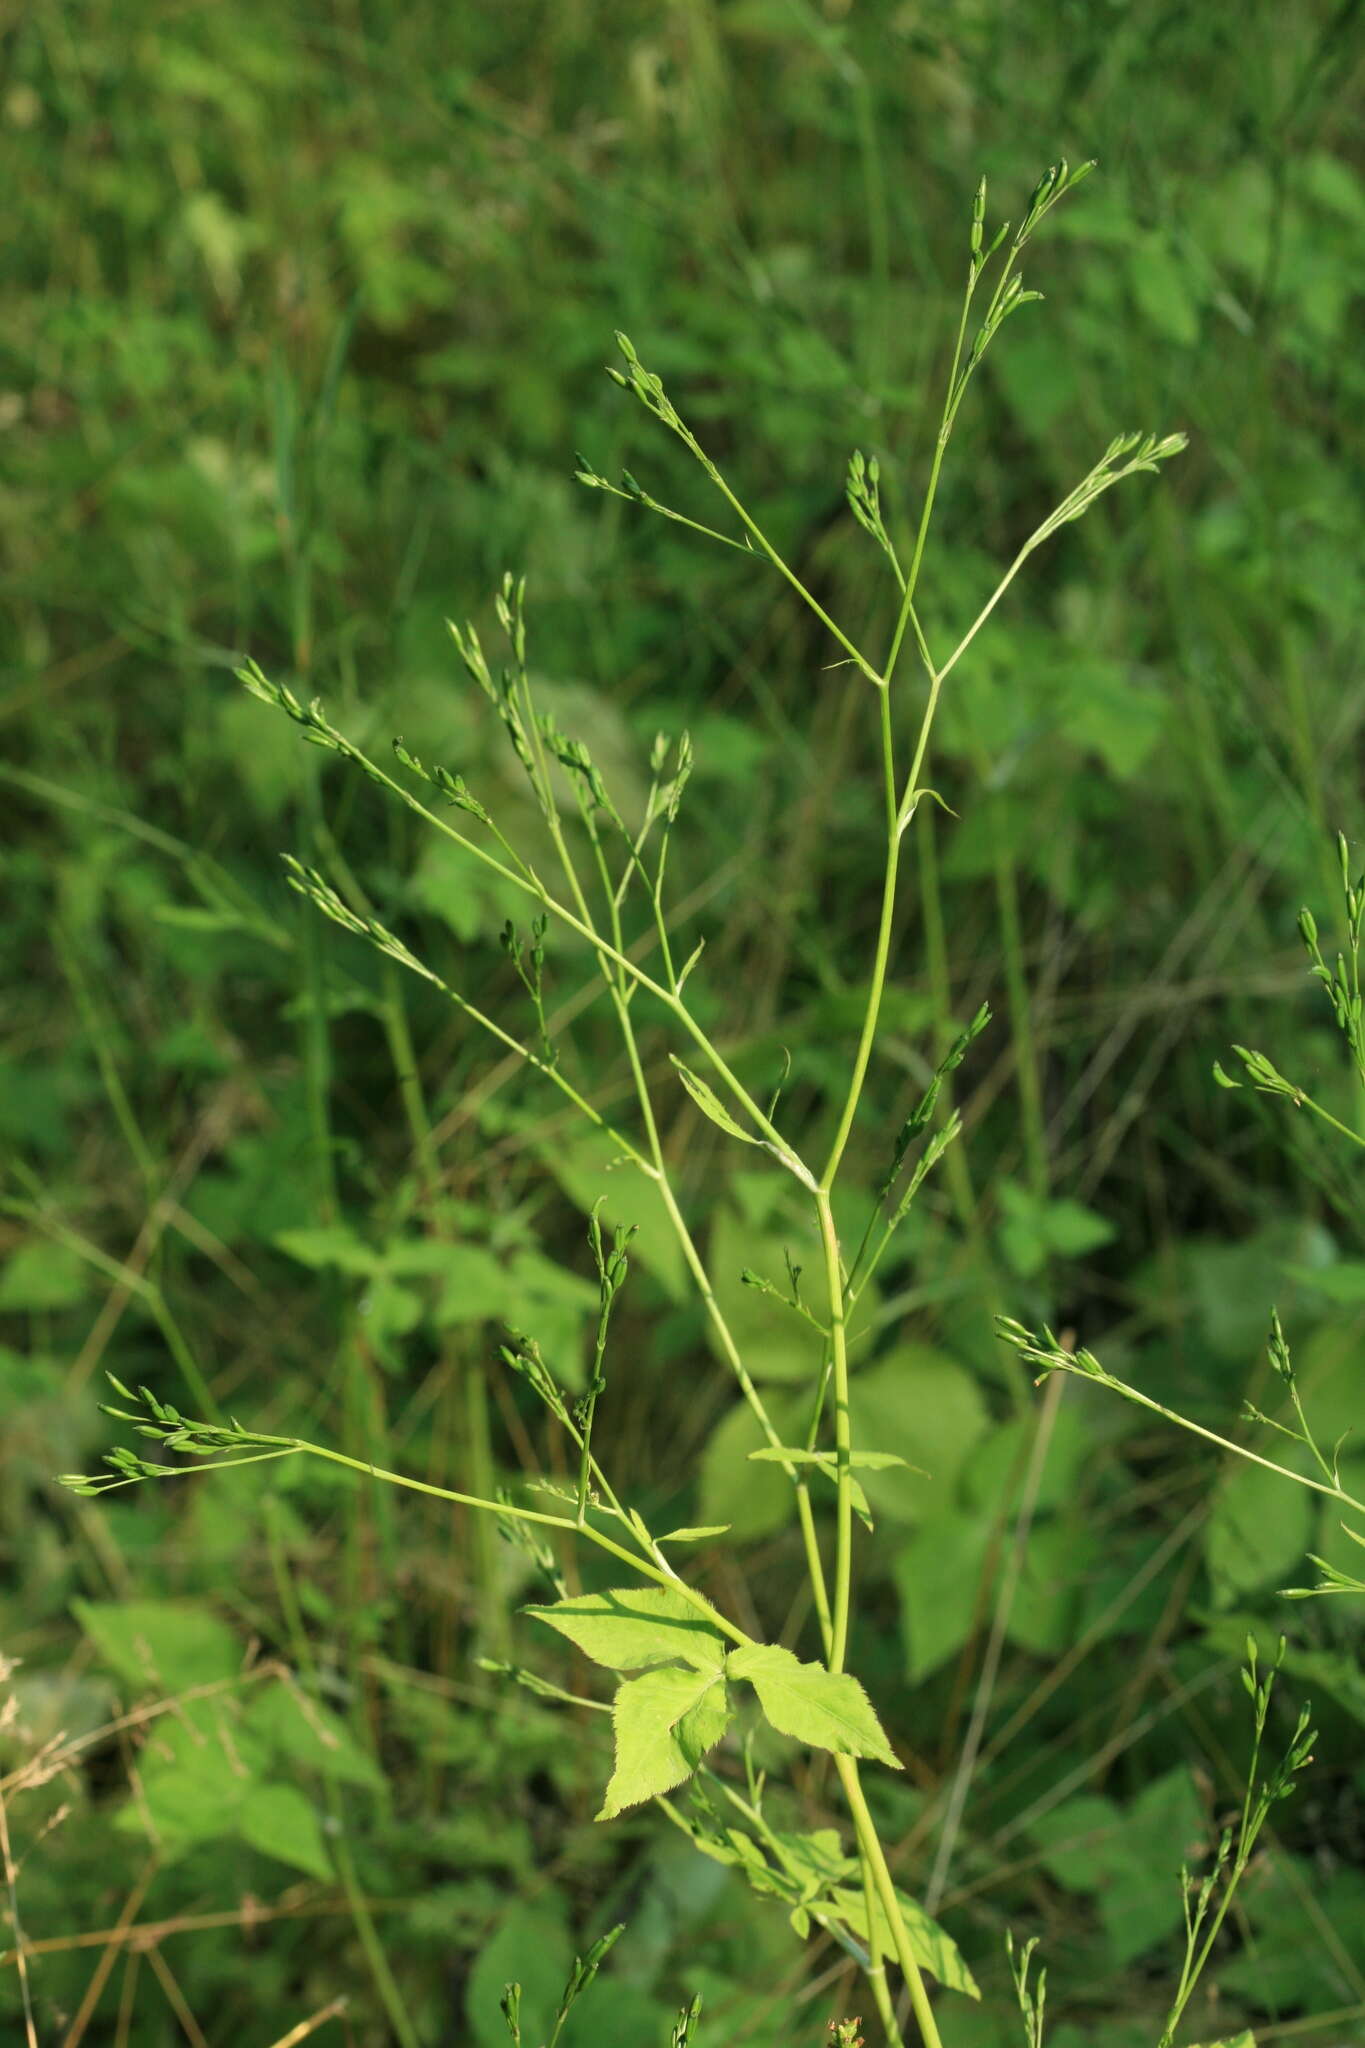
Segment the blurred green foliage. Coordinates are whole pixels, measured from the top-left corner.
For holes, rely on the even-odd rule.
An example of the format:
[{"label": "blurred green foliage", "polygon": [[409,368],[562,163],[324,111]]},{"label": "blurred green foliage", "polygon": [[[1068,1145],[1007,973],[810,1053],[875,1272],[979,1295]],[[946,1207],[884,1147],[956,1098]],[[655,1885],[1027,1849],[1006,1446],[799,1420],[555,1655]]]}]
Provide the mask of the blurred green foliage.
[{"label": "blurred green foliage", "polygon": [[[1295,911],[1334,904],[1329,830],[1361,828],[1362,33],[1359,6],[880,0],[573,0],[491,7],[26,0],[0,29],[0,155],[10,204],[0,368],[5,874],[0,1311],[0,1640],[19,1666],[3,1764],[101,1729],[124,1702],[204,1685],[205,1699],[95,1741],[12,1808],[42,2038],[63,2038],[101,1954],[71,1938],[135,1917],[177,1924],[138,1971],[119,1949],[85,2039],[180,2040],[164,1970],[213,2041],[270,2039],[344,1990],[354,2042],[499,2040],[502,1981],[524,1978],[529,2029],[543,2024],[576,1942],[628,1920],[572,2038],[642,2048],[701,1990],[704,2044],[815,2042],[855,1982],[652,1817],[594,1833],[606,1747],[599,1719],[497,1684],[474,1661],[527,1653],[486,1595],[537,1597],[529,1560],[473,1529],[290,1465],[97,1508],[52,1488],[104,1448],[100,1372],[363,1447],[441,1484],[547,1455],[495,1356],[505,1318],[579,1368],[594,1297],[580,1213],[602,1192],[642,1229],[599,1432],[641,1493],[680,1522],[736,1521],[753,1548],[710,1560],[718,1588],[771,1639],[804,1626],[780,1475],[759,1465],[659,1220],[557,1109],[421,989],[330,933],[282,885],[280,850],[346,875],[489,1004],[513,1000],[498,891],[241,695],[230,669],[247,652],[367,740],[392,735],[499,788],[495,735],[463,684],[442,620],[479,613],[505,567],[526,568],[537,688],[629,797],[656,729],[692,728],[698,764],[675,871],[708,944],[697,1000],[765,1086],[791,1048],[794,1121],[820,1118],[871,951],[880,832],[869,707],[807,617],[746,561],[573,483],[574,449],[705,519],[697,482],[601,375],[614,327],[628,328],[817,594],[884,641],[893,601],[842,499],[849,448],[876,453],[895,533],[916,516],[978,175],[1008,213],[1054,156],[1102,160],[1030,264],[1049,301],[1002,339],[963,418],[922,587],[931,640],[968,620],[1017,544],[1121,427],[1189,430],[1178,474],[1062,533],[952,678],[932,777],[958,816],[924,813],[859,1159],[868,1186],[931,1062],[984,997],[1001,1013],[958,1080],[969,1136],[866,1309],[860,1352],[866,1427],[934,1477],[873,1473],[854,1656],[910,1769],[878,1795],[908,1889],[927,1883],[1008,1555],[1019,1577],[941,1912],[986,1993],[952,2025],[954,2048],[1014,2040],[1004,1926],[1044,1935],[1056,2048],[1149,2042],[1180,1906],[1176,1875],[1239,1792],[1239,1645],[1308,1548],[1337,1540],[1288,1499],[1068,1387],[1024,1532],[1015,1529],[1038,1410],[989,1333],[992,1309],[1073,1327],[1160,1396],[1224,1427],[1265,1388],[1264,1325],[1277,1300],[1325,1435],[1360,1415],[1361,1213],[1327,1147],[1211,1086],[1210,1057],[1274,1011],[1283,1063],[1352,1115],[1327,1016],[1300,972]],[[1295,1654],[1321,1721],[1320,1770],[1247,1885],[1242,1923],[1196,2034],[1333,2010],[1347,2040],[1365,2015],[1359,1624],[1322,1602],[1293,1613]],[[672,1143],[722,1270],[803,1254],[782,1197],[677,1095]],[[759,1374],[792,1377],[761,1296],[738,1302]],[[600,1072],[598,1018],[580,1007],[570,1029],[584,1071]],[[584,963],[560,947],[551,1000],[572,998]]]}]

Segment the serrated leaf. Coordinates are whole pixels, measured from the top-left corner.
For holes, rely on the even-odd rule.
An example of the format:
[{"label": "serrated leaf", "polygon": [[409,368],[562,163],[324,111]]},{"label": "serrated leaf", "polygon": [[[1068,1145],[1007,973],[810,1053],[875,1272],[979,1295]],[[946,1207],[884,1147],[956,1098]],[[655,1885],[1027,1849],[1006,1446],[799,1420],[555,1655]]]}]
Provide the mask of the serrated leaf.
[{"label": "serrated leaf", "polygon": [[619,1685],[613,1705],[616,1762],[597,1820],[608,1820],[627,1808],[677,1787],[692,1775],[706,1750],[721,1738],[730,1717],[724,1678],[715,1672],[672,1666],[649,1671]]},{"label": "serrated leaf", "polygon": [[767,1838],[769,1847],[787,1873],[801,1885],[805,1899],[813,1899],[823,1887],[857,1876],[857,1860],[846,1855],[838,1831],[831,1828],[800,1833],[771,1830]]},{"label": "serrated leaf", "polygon": [[900,1766],[869,1700],[859,1682],[847,1673],[830,1673],[821,1665],[801,1662],[793,1653],[778,1646],[751,1644],[729,1653],[725,1668],[729,1677],[747,1679],[754,1687],[766,1718],[775,1729],[799,1741],[837,1754],[867,1757],[899,1770]]},{"label": "serrated leaf", "polygon": [[559,1630],[596,1663],[618,1671],[682,1662],[696,1670],[718,1673],[724,1664],[725,1646],[719,1634],[708,1627],[703,1614],[681,1593],[660,1587],[617,1589],[563,1600],[551,1606],[529,1606],[523,1611]]},{"label": "serrated leaf", "polygon": [[742,1127],[724,1106],[709,1085],[674,1056],[669,1056],[691,1098],[709,1120],[730,1135],[748,1144],[762,1144],[762,1140]]},{"label": "serrated leaf", "polygon": [[[945,1986],[979,2000],[980,1990],[951,1937],[920,1906],[897,1888],[896,1896],[915,1962]],[[879,1898],[875,1901],[874,1925],[869,1929],[865,1895],[861,1889],[837,1888],[831,1896],[841,1918],[881,1960],[896,1959],[895,1941]]]}]

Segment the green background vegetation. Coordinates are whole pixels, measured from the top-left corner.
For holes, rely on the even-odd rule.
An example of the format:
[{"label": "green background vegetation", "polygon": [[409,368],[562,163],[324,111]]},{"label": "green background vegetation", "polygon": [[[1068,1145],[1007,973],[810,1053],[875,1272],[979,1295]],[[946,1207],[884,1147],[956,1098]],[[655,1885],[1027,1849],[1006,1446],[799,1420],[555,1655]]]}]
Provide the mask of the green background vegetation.
[{"label": "green background vegetation", "polygon": [[[882,837],[871,699],[775,577],[572,480],[574,449],[707,519],[702,482],[601,373],[624,327],[828,609],[883,645],[896,598],[842,500],[849,449],[877,453],[897,534],[917,515],[979,174],[1010,214],[1056,155],[1102,163],[1029,253],[1046,299],[1001,337],[963,414],[921,587],[931,642],[970,619],[1017,544],[1122,428],[1187,429],[1192,450],[1155,485],[1118,492],[1035,560],[946,692],[930,777],[957,815],[922,814],[853,1174],[869,1187],[935,1056],[984,999],[998,1014],[958,1080],[968,1133],[922,1201],[859,1356],[861,1430],[934,1475],[871,1474],[852,1655],[908,1768],[874,1791],[907,1888],[932,1891],[985,1996],[944,2016],[953,2048],[1013,2041],[1004,1928],[1044,1937],[1057,2048],[1149,2048],[1177,1956],[1178,1874],[1238,1798],[1247,1727],[1236,1667],[1248,1624],[1290,1627],[1284,1711],[1313,1694],[1321,1760],[1253,1875],[1192,2035],[1365,2041],[1365,1698],[1352,1613],[1274,1596],[1344,1544],[1309,1500],[1060,1380],[1029,1526],[1016,1517],[1041,1403],[990,1328],[996,1310],[1074,1330],[1132,1381],[1217,1428],[1268,1393],[1263,1333],[1277,1301],[1323,1437],[1359,1418],[1365,1244],[1342,1164],[1311,1130],[1210,1082],[1227,1041],[1259,1045],[1348,1119],[1356,1115],[1328,1009],[1303,972],[1294,914],[1337,910],[1330,832],[1361,838],[1361,25],[1358,6],[735,0],[490,5],[31,0],[0,33],[0,145],[8,212],[0,365],[5,1020],[1,1032],[0,1647],[20,1664],[1,1761],[104,1727],[119,1702],[218,1687],[146,1729],[105,1736],[11,1810],[41,2039],[65,2040],[103,1952],[71,1941],[120,1919],[182,1923],[135,1965],[117,1948],[83,2038],[173,2041],[266,2042],[343,1991],[354,2043],[499,2041],[501,1984],[521,1975],[534,2027],[576,1941],[629,1921],[573,2040],[660,2043],[683,1995],[706,1995],[702,2044],[811,2045],[861,1995],[831,1946],[809,1945],[649,1811],[597,1830],[605,1724],[488,1676],[479,1655],[591,1684],[509,1613],[541,1590],[521,1553],[456,1517],[291,1465],[89,1505],[53,1487],[107,1448],[102,1371],[449,1483],[540,1469],[554,1446],[496,1357],[508,1321],[580,1374],[594,1295],[582,1214],[595,1198],[641,1230],[596,1441],[656,1520],[733,1523],[747,1542],[698,1555],[701,1578],[755,1634],[801,1642],[800,1552],[657,1217],[542,1091],[423,988],[329,929],[284,886],[281,850],[324,868],[492,1010],[522,1018],[497,888],[243,694],[231,671],[246,653],[372,745],[395,733],[516,807],[483,705],[470,697],[444,626],[524,567],[539,694],[632,799],[655,731],[691,728],[699,760],[669,872],[708,946],[697,999],[741,1072],[767,1086],[790,1049],[792,1130],[827,1119],[872,947]],[[672,1090],[668,1144],[765,1386],[805,1369],[738,1271],[803,1256],[783,1196]],[[604,1106],[619,1078],[583,955],[551,946],[550,999]],[[948,1862],[935,1861],[977,1698],[987,1719]],[[991,1687],[978,1692],[1003,1579],[1018,1573]],[[796,1786],[808,1824],[828,1795],[818,1770]],[[17,2039],[18,1977],[5,1969],[0,2004]]]}]

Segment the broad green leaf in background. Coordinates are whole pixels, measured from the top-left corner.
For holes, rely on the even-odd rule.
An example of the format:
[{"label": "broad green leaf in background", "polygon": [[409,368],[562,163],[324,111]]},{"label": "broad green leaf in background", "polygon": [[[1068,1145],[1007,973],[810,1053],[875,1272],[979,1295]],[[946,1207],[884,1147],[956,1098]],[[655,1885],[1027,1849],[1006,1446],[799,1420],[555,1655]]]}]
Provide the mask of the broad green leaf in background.
[{"label": "broad green leaf in background", "polygon": [[258,1688],[245,1705],[238,1727],[241,1747],[257,1746],[276,1764],[285,1759],[343,1783],[378,1791],[386,1785],[383,1773],[340,1718],[318,1702],[301,1694],[294,1685],[270,1683]]},{"label": "broad green leaf in background", "polygon": [[[809,1271],[818,1270],[818,1251],[810,1225],[804,1218],[786,1227],[759,1231],[728,1203],[716,1213],[708,1240],[708,1263],[717,1302],[751,1377],[762,1385],[784,1382],[807,1384],[817,1366],[820,1341],[818,1333],[793,1310],[767,1292],[745,1283],[741,1276],[747,1269],[761,1274],[786,1294],[786,1258]],[[713,1329],[708,1324],[707,1337],[718,1360],[725,1358]]]},{"label": "broad green leaf in background", "polygon": [[243,1646],[232,1629],[208,1608],[187,1603],[154,1600],[96,1603],[80,1599],[71,1602],[73,1613],[105,1661],[123,1682],[141,1692],[154,1689],[167,1694],[231,1678],[243,1667]]},{"label": "broad green leaf in background", "polygon": [[475,1959],[465,1989],[465,2013],[469,2036],[482,2048],[508,2048],[508,2031],[501,2015],[499,2003],[506,1985],[513,1980],[522,1985],[522,2022],[525,2038],[536,2043],[547,2037],[573,1958],[573,1948],[564,1921],[561,1893],[547,1890],[533,1901],[514,1903],[497,1923]]},{"label": "broad green leaf in background", "polygon": [[1314,1502],[1307,1491],[1262,1468],[1242,1460],[1230,1461],[1220,1480],[1205,1531],[1205,1554],[1216,1605],[1230,1606],[1240,1593],[1297,1582],[1309,1544],[1314,1520]]},{"label": "broad green leaf in background", "polygon": [[276,1233],[273,1240],[277,1249],[312,1270],[333,1269],[358,1277],[369,1277],[380,1267],[383,1255],[357,1232],[341,1224],[283,1230]]},{"label": "broad green leaf in background", "polygon": [[1077,1258],[1112,1241],[1114,1234],[1113,1224],[1078,1202],[1068,1199],[1044,1200],[1016,1182],[1001,1181],[998,1191],[1002,1214],[999,1237],[1006,1258],[1017,1275],[1027,1278],[1041,1271],[1051,1257]]},{"label": "broad green leaf in background", "polygon": [[1060,1514],[1035,1523],[1030,1527],[1011,1601],[1007,1626],[1008,1640],[1040,1657],[1051,1656],[1066,1646],[1074,1634],[1076,1620],[1098,1549],[1093,1532],[1081,1518]]},{"label": "broad green leaf in background", "polygon": [[[1041,1409],[1035,1404],[1022,1414],[992,1429],[976,1447],[963,1477],[963,1496],[968,1507],[991,1516],[1014,1512],[1026,1480],[1039,1427]],[[1035,1514],[1050,1512],[1074,1499],[1104,1440],[1097,1433],[1097,1415],[1084,1403],[1064,1396],[1056,1411],[1047,1439],[1046,1453],[1031,1496]]]},{"label": "broad green leaf in background", "polygon": [[[791,1514],[792,1487],[784,1472],[777,1465],[751,1462],[752,1453],[768,1441],[747,1403],[738,1399],[724,1412],[708,1438],[701,1458],[698,1510],[707,1523],[727,1523],[736,1537],[752,1539],[784,1526]],[[780,1389],[765,1393],[765,1405],[775,1428],[786,1438],[806,1421],[809,1403]]]},{"label": "broad green leaf in background", "polygon": [[544,1166],[585,1215],[605,1194],[609,1215],[638,1227],[631,1249],[632,1264],[638,1260],[674,1303],[686,1299],[691,1283],[674,1224],[655,1180],[634,1168],[607,1134],[594,1130],[580,1130],[556,1139],[554,1144],[539,1143],[536,1150]]},{"label": "broad green leaf in background", "polygon": [[243,1800],[238,1825],[241,1836],[250,1846],[325,1882],[335,1877],[332,1862],[327,1852],[318,1813],[313,1805],[295,1785],[279,1782],[263,1782],[250,1787]]},{"label": "broad green leaf in background", "polygon": [[39,1238],[20,1245],[0,1270],[0,1313],[56,1311],[77,1305],[89,1293],[94,1273],[89,1265],[68,1247]]},{"label": "broad green leaf in background", "polygon": [[1297,2007],[1329,2014],[1360,2001],[1355,1981],[1361,1955],[1365,1954],[1365,1872],[1344,1863],[1326,1871],[1312,1853],[1293,1854],[1279,1844],[1257,1856],[1239,1889],[1238,1904],[1248,1935],[1239,1951],[1221,1963],[1218,1974],[1220,1989],[1240,1995],[1260,2009],[1275,2012]]},{"label": "broad green leaf in background", "polygon": [[1147,1786],[1129,1806],[1122,1808],[1098,1795],[1082,1795],[1059,1805],[1033,1823],[1029,1831],[1042,1848],[1042,1865],[1065,1887],[1092,1899],[1097,1908],[1114,1962],[1126,1966],[1168,1936],[1180,1923],[1182,1904],[1178,1882],[1165,1887],[1152,1884],[1153,1867],[1196,1866],[1209,1845],[1209,1827],[1188,1770],[1181,1765]]},{"label": "broad green leaf in background", "polygon": [[164,1860],[171,1861],[199,1844],[236,1835],[244,1800],[254,1779],[250,1769],[231,1747],[231,1729],[207,1702],[189,1702],[152,1725],[139,1765],[140,1796],[124,1804],[114,1823],[120,1832],[142,1838],[150,1834]]},{"label": "broad green leaf in background", "polygon": [[982,1514],[949,1510],[913,1534],[896,1555],[895,1578],[900,1600],[907,1675],[915,1680],[927,1676],[964,1646],[974,1626],[989,1618],[990,1610],[982,1580],[991,1538],[991,1525]]},{"label": "broad green leaf in background", "polygon": [[550,1606],[530,1605],[522,1611],[562,1632],[596,1663],[619,1672],[680,1661],[700,1671],[719,1672],[724,1664],[725,1646],[718,1632],[710,1629],[697,1605],[667,1587],[618,1589],[566,1599]]},{"label": "broad green leaf in background", "polygon": [[871,1758],[895,1769],[902,1768],[860,1683],[847,1673],[831,1673],[821,1665],[801,1662],[793,1653],[778,1646],[753,1644],[729,1653],[725,1666],[728,1677],[747,1680],[753,1685],[766,1719],[780,1732],[806,1744],[838,1754]]},{"label": "broad green leaf in background", "polygon": [[897,1347],[871,1367],[856,1374],[853,1406],[855,1446],[894,1452],[919,1471],[866,1472],[863,1486],[877,1515],[908,1523],[947,1511],[954,1499],[959,1473],[989,1421],[985,1402],[970,1372],[947,1354],[925,1344],[909,1343]]}]

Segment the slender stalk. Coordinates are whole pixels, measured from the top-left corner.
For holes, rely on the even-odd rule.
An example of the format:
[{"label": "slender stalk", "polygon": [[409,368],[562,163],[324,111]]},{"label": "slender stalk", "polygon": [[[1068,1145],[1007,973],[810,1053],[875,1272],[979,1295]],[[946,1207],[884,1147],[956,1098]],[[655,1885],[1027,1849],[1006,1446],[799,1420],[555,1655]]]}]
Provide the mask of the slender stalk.
[{"label": "slender stalk", "polygon": [[415,796],[366,757],[361,757],[369,775],[388,788],[444,835],[506,881],[533,897],[548,913],[584,939],[604,962],[609,962],[659,1001],[676,1019],[765,1137],[779,1148],[784,1157],[796,1159],[790,1148],[737,1078],[680,996],[659,982],[596,929],[591,918],[566,907],[536,878],[528,880],[427,808]]},{"label": "slender stalk", "polygon": [[889,689],[880,692],[880,718],[884,789],[888,838],[884,868],[878,932],[863,1023],[843,1110],[821,1178],[821,1188],[828,1193],[843,1157],[863,1088],[877,1031],[886,978],[894,920],[901,834],[897,818],[894,748]]},{"label": "slender stalk", "polygon": [[866,1973],[886,2039],[887,2048],[903,2048],[903,2038],[887,1978],[885,1963],[878,1952],[872,1933],[876,1923],[876,1882],[871,1863],[859,1839],[860,1867],[869,1932],[869,1950]]},{"label": "slender stalk", "polygon": [[829,1310],[836,1455],[836,1542],[831,1634],[827,1663],[832,1673],[842,1671],[846,1657],[851,1591],[852,1555],[851,1429],[847,1343],[844,1313],[844,1290],[837,1235],[827,1191],[823,1190],[816,1197]]},{"label": "slender stalk", "polygon": [[717,1610],[711,1602],[671,1571],[659,1568],[647,1558],[627,1549],[590,1524],[580,1526],[575,1519],[481,1498],[410,1477],[307,1440],[260,1437],[255,1440],[279,1445],[285,1450],[317,1457],[402,1489],[513,1520],[561,1530],[582,1537],[629,1566],[631,1570],[683,1597],[707,1619],[708,1625],[743,1647],[753,1640]]},{"label": "slender stalk", "polygon": [[945,455],[954,417],[953,398],[957,383],[968,318],[977,280],[974,270],[970,275],[961,310],[942,413],[911,560],[906,576],[901,605],[883,672],[885,684],[889,688],[913,611],[914,601]]},{"label": "slender stalk", "polygon": [[[647,1134],[647,1144],[656,1179],[668,1216],[737,1382],[770,1447],[781,1448],[781,1439],[721,1312],[710,1277],[683,1216],[672,1187],[634,1029],[623,975],[610,976],[604,956],[599,955],[617,1016]],[[798,1468],[783,1461],[782,1468],[793,1484],[806,1565],[825,1649],[834,1641],[834,1625],[807,1481]],[[598,837],[587,820],[610,910],[614,951],[624,957],[619,895],[611,888]],[[557,835],[557,848],[581,915],[590,926],[594,924],[565,842]]]},{"label": "slender stalk", "polygon": [[[1365,1503],[1348,1494],[1339,1484],[1318,1480],[1272,1460],[1209,1429],[1141,1392],[1129,1384],[1100,1369],[1096,1371],[1076,1370],[1076,1377],[1097,1381],[1122,1397],[1212,1444],[1221,1450],[1258,1465],[1305,1488],[1337,1501],[1354,1512],[1365,1515]],[[1050,1357],[1019,1344],[1022,1355],[1055,1370],[1070,1369],[1054,1364]]]},{"label": "slender stalk", "polygon": [[925,2048],[943,2048],[922,1972],[913,1953],[896,1894],[895,1887],[875,1823],[862,1790],[856,1760],[837,1756],[836,1768],[855,1827],[861,1850],[871,1871],[873,1883],[895,1943],[897,1955]]}]

